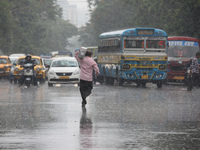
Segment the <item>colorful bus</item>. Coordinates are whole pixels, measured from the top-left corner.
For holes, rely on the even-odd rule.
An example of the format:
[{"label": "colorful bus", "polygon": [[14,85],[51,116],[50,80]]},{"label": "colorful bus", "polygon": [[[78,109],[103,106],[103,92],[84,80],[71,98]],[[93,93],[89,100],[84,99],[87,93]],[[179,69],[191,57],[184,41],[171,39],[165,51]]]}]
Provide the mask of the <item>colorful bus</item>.
[{"label": "colorful bus", "polygon": [[167,75],[167,35],[165,31],[159,29],[151,28],[134,28],[130,29],[127,29],[109,32],[103,33],[99,36],[98,54],[98,58],[97,60],[100,71],[100,75],[98,77],[98,81],[101,83],[109,84],[113,85],[116,80],[118,85],[122,85],[125,81],[129,83],[134,82],[139,86],[146,86],[146,83],[149,82],[157,84],[158,89],[162,87],[163,80],[165,80]]},{"label": "colorful bus", "polygon": [[200,50],[199,48],[200,44],[200,40],[196,39],[197,38],[187,37],[178,36],[174,36],[172,37],[168,37],[168,41],[169,45],[167,55],[168,53],[168,62],[167,69],[168,67],[167,76],[167,82],[179,82],[186,83],[185,76],[187,67],[192,57],[195,57],[196,53]]}]

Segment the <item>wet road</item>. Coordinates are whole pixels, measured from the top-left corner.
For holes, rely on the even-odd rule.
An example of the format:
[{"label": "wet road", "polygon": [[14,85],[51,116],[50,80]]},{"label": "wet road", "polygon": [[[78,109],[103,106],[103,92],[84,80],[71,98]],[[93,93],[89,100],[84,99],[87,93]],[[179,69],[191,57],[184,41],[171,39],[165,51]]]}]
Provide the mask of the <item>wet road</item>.
[{"label": "wet road", "polygon": [[195,88],[192,92],[187,92],[185,87],[181,85],[164,85],[162,89],[157,89],[156,85],[149,84],[144,88],[138,88],[134,85],[124,85],[124,87],[100,85],[94,85],[93,93],[88,99],[88,103],[85,108],[81,108],[81,100],[79,91],[76,85],[59,85],[52,87],[48,87],[46,83],[37,88],[33,87],[26,89],[23,87],[19,87],[6,81],[0,80],[0,149],[5,150],[11,149],[20,150],[112,150],[196,150],[200,149],[200,90]]}]

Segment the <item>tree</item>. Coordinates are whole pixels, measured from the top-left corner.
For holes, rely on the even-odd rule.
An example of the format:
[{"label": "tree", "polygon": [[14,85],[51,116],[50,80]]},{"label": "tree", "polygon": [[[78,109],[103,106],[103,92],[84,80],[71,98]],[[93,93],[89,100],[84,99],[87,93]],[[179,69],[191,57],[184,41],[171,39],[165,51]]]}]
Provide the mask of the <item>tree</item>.
[{"label": "tree", "polygon": [[12,37],[9,36],[11,31],[10,30],[11,26],[12,28],[12,23],[10,11],[9,12],[10,7],[8,2],[6,1],[8,0],[1,0],[0,3],[0,21],[1,19],[0,24],[0,51],[1,49],[4,53],[6,49],[10,50],[9,49],[10,38]]},{"label": "tree", "polygon": [[[86,37],[92,37],[93,42],[97,43],[98,37],[102,32],[110,31],[118,29],[130,28],[137,27],[151,27],[158,28],[162,29],[166,31],[168,35],[189,36],[199,38],[200,36],[200,30],[199,26],[200,22],[200,0],[176,0],[178,1],[170,0],[167,1],[165,0],[114,0],[116,1],[110,0],[88,0],[88,4],[91,9],[91,18],[90,22],[85,28],[89,27],[91,29],[85,31],[88,32],[83,34],[88,36]],[[87,43],[88,39],[84,42]],[[85,40],[85,38],[82,39]]]},{"label": "tree", "polygon": [[[4,53],[8,55],[12,53],[20,52],[21,53],[29,53],[39,55],[40,53],[49,52],[55,49],[60,49],[65,50],[68,43],[66,39],[78,33],[77,32],[77,28],[68,22],[62,19],[62,9],[56,4],[56,0],[19,0],[15,1],[11,0],[4,0],[0,2],[0,7],[4,8],[0,16],[2,18],[4,17],[6,21],[6,24],[1,24],[5,27],[0,30],[0,44],[0,49],[3,49]],[[53,36],[48,37],[51,32]],[[13,26],[8,26],[10,24]],[[54,39],[51,37],[55,37]]]}]

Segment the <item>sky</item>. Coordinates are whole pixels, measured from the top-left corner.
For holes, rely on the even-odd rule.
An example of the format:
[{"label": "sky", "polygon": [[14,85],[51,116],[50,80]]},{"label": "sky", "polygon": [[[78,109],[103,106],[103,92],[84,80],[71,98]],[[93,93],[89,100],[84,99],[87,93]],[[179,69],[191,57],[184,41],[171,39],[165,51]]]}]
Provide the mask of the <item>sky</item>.
[{"label": "sky", "polygon": [[[88,0],[68,0],[69,4],[72,4],[77,5],[78,8],[86,8],[88,4],[87,1]],[[65,0],[62,0],[63,1]],[[60,1],[61,1],[61,0],[60,0]]]},{"label": "sky", "polygon": [[[78,12],[77,20],[78,18],[78,24],[79,26],[84,25],[85,25],[86,21],[87,23],[88,21],[90,17],[89,18],[89,14],[88,9],[89,11],[87,0],[57,0],[57,2],[60,6],[61,8],[62,6],[64,12],[67,8],[66,9],[67,5],[67,4],[72,5],[76,5],[78,10],[77,14]],[[66,18],[65,14],[63,17]]]}]

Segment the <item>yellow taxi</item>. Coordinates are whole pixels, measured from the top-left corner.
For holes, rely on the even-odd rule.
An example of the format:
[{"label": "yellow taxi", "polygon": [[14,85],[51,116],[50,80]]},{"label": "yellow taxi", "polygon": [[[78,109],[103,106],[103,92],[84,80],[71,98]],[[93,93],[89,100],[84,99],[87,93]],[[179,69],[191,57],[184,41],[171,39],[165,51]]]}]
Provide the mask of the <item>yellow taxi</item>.
[{"label": "yellow taxi", "polygon": [[[37,79],[40,83],[44,83],[46,78],[45,70],[45,66],[42,58],[38,56],[32,56],[31,59],[34,60],[35,60],[36,67],[35,65],[34,70],[36,71],[36,75]],[[20,67],[23,63],[25,61],[25,57],[27,56],[21,56],[23,57],[19,57],[16,65],[14,69],[13,75],[14,77],[14,83],[15,83],[20,79],[23,72],[23,68],[21,67]]]},{"label": "yellow taxi", "polygon": [[7,79],[9,77],[9,73],[12,65],[10,60],[8,56],[1,56],[0,54],[0,78],[6,77]]}]

